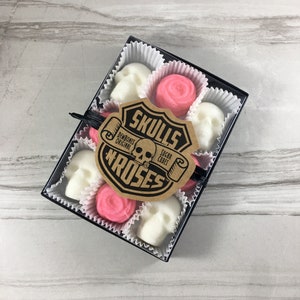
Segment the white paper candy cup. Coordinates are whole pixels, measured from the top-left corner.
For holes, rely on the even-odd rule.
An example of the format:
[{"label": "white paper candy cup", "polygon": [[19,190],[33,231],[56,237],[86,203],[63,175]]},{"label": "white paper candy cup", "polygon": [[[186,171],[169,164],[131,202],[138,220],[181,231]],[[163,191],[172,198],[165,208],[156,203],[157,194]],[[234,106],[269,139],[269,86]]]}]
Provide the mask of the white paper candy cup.
[{"label": "white paper candy cup", "polygon": [[[50,186],[46,191],[48,196],[67,207],[73,210],[78,211],[81,206],[80,201],[75,200],[68,197],[65,194],[66,187],[68,182],[65,176],[66,169],[75,153],[82,150],[90,150],[95,151],[96,148],[92,141],[86,138],[79,138],[72,147],[70,152],[68,156],[68,161],[62,173],[58,182]],[[101,176],[99,172],[99,177],[95,183],[101,181]],[[81,198],[84,197],[84,192],[83,190]]]},{"label": "white paper candy cup", "polygon": [[74,138],[78,141],[78,140],[83,139],[89,140],[90,145],[91,144],[94,144],[93,147],[96,146],[94,142],[92,140],[89,135],[89,132],[90,126],[86,125],[85,127],[81,129],[78,133],[76,133]]},{"label": "white paper candy cup", "polygon": [[[226,133],[230,122],[234,116],[239,110],[241,106],[241,100],[237,96],[232,94],[232,93],[222,89],[210,87],[204,95],[202,99],[198,98],[192,105],[188,111],[186,119],[191,121],[198,112],[199,105],[202,103],[207,102],[211,103],[215,105],[223,111],[224,117],[224,122],[222,126],[222,130],[220,135],[216,139],[212,146],[208,151],[216,153],[219,149],[221,144],[221,139]],[[198,153],[203,153],[203,150],[199,149]]]},{"label": "white paper candy cup", "polygon": [[182,192],[178,191],[176,194],[176,197],[179,201],[181,206],[181,210],[176,220],[173,232],[168,235],[165,239],[160,246],[154,246],[149,244],[137,237],[138,228],[141,222],[142,217],[145,212],[153,204],[150,202],[144,202],[142,206],[138,209],[132,218],[123,229],[124,238],[128,240],[132,243],[142,248],[147,249],[151,253],[161,259],[167,258],[175,242],[176,233],[178,229],[180,223],[186,212],[187,205],[187,197]]},{"label": "white paper candy cup", "polygon": [[139,42],[135,41],[137,42],[132,42],[125,45],[122,52],[121,51],[120,59],[116,67],[116,69],[120,69],[127,64],[131,63],[132,62],[136,62],[144,64],[152,71],[157,69],[158,68],[164,63],[164,59],[162,54],[155,48],[143,43],[144,42]]},{"label": "white paper candy cup", "polygon": [[112,100],[108,100],[103,102],[103,108],[100,109],[100,112],[105,115],[110,113],[119,112],[119,104],[116,102]]},{"label": "white paper candy cup", "polygon": [[[131,221],[132,217],[131,217],[125,222],[121,224],[104,219],[106,218],[101,217],[97,211],[96,204],[96,195],[99,189],[105,182],[101,181],[85,190],[84,194],[81,201],[80,200],[81,206],[82,204],[81,210],[87,218],[114,233],[120,234],[123,228]],[[138,210],[140,205],[141,204],[137,201],[136,211],[137,210]]]},{"label": "white paper candy cup", "polygon": [[[223,112],[225,116],[232,113],[236,114],[239,110],[241,107],[241,100],[235,95],[234,95],[226,90],[210,87],[207,91],[204,96],[201,102],[209,102],[214,104],[220,108]],[[193,106],[192,105],[191,110],[193,110]],[[197,105],[197,103],[194,104]]]},{"label": "white paper candy cup", "polygon": [[[95,112],[99,114],[99,116],[106,117],[111,113],[120,111],[119,110],[119,106],[116,102],[112,101],[105,101],[102,105],[101,104],[102,108],[99,108],[94,105],[93,104],[90,108],[90,110]],[[92,138],[90,135],[90,130],[91,126],[87,125],[84,127],[75,134],[75,140],[79,140],[80,138],[85,139],[89,139],[96,147],[97,145],[97,143]]]},{"label": "white paper candy cup", "polygon": [[204,74],[198,70],[180,61],[172,61],[165,64],[160,68],[151,74],[148,80],[144,90],[143,97],[149,98],[151,102],[155,104],[156,90],[159,83],[163,78],[169,75],[174,74],[178,74],[186,77],[190,79],[194,83],[196,90],[196,99],[201,99],[206,91],[208,81]]},{"label": "white paper candy cup", "polygon": [[[100,92],[99,98],[101,102],[108,100],[114,100],[110,96],[113,89],[115,85],[114,80],[116,73],[122,69],[126,65],[133,63],[140,63],[146,66],[152,71],[157,69],[164,63],[164,59],[162,54],[156,49],[142,42],[136,42],[138,41],[126,44],[121,53],[120,58],[105,83],[103,88]],[[139,97],[142,98],[142,96]]]},{"label": "white paper candy cup", "polygon": [[[200,167],[205,170],[208,171],[212,166],[215,160],[215,157],[212,152],[205,152],[203,153],[195,153],[194,155],[199,162]],[[179,190],[184,193],[187,198],[187,204],[192,205],[195,201],[202,187],[202,183],[200,180],[199,182],[195,181],[195,185],[191,189]]]}]

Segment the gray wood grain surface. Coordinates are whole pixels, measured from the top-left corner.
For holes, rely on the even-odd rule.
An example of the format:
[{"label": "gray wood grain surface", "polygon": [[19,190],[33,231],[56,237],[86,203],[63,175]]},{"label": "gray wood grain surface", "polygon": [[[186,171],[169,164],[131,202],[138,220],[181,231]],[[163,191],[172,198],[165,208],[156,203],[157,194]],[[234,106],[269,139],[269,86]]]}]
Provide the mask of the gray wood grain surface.
[{"label": "gray wood grain surface", "polygon": [[[12,1],[0,1],[0,299],[145,299],[300,299],[300,106],[299,102],[300,88],[300,1],[191,1],[87,1]],[[185,58],[247,91],[250,96],[208,184],[179,242],[169,263],[163,263],[110,235],[41,197],[40,192],[78,123],[67,115],[71,111],[83,112],[86,108],[129,35],[133,35]]]}]

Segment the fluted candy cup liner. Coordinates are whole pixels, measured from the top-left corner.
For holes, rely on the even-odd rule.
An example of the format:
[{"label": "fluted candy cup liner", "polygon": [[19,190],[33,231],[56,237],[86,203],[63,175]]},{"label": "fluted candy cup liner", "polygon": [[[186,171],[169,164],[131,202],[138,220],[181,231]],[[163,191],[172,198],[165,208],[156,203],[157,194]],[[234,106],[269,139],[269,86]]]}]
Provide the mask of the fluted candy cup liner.
[{"label": "fluted candy cup liner", "polygon": [[[87,125],[84,127],[75,134],[75,140],[77,140],[81,138],[85,139],[85,138],[89,139],[97,146],[99,142],[99,136],[98,129],[96,129],[90,126],[91,125]],[[97,113],[103,117],[105,118],[109,116],[110,113],[117,112],[119,111],[119,105],[114,101],[110,101],[108,100],[101,104],[101,108],[100,108],[93,106],[89,109],[92,111]]]},{"label": "fluted candy cup liner", "polygon": [[[234,116],[238,112],[241,107],[241,100],[235,95],[225,90],[211,87],[206,92],[202,99],[198,99],[193,103],[188,112],[186,119],[192,122],[195,130],[196,135],[199,139],[200,135],[197,128],[201,131],[207,124],[206,122],[210,122],[212,127],[207,132],[214,131],[214,122],[221,123],[215,127],[218,127],[218,131],[215,135],[214,141],[210,147],[204,149],[200,148],[197,152],[202,153],[206,151],[217,153],[219,150],[222,143],[222,138],[225,137],[228,127]],[[204,118],[203,113],[199,114],[199,105],[206,102],[211,103],[218,107],[222,111],[224,116],[223,121],[217,121],[214,113],[206,113]],[[194,124],[194,120],[198,120],[197,121],[198,126]],[[200,138],[198,141],[201,146]],[[198,122],[201,118],[201,120],[198,124]]]},{"label": "fluted candy cup liner", "polygon": [[122,67],[123,66],[132,62],[136,62],[144,64],[150,69],[153,71],[160,67],[164,62],[164,60],[163,56],[160,51],[155,48],[144,43],[135,41],[136,42],[127,43],[123,49],[120,56],[120,59],[117,65],[117,69],[121,69]]},{"label": "fluted candy cup liner", "polygon": [[[87,124],[75,134],[74,139],[77,140],[84,139],[88,139],[90,144],[91,143],[92,143],[94,148],[95,147],[96,147],[99,141],[98,132],[98,130],[94,128]],[[101,110],[97,108],[93,107],[94,108],[90,108],[90,110],[98,113],[100,117],[101,113]]]},{"label": "fluted candy cup liner", "polygon": [[[184,193],[187,198],[187,203],[191,206],[196,200],[202,187],[202,182],[200,181],[194,181],[190,179],[180,190],[180,191]],[[206,152],[202,153],[195,153],[193,154],[193,158],[197,161],[196,165],[207,171],[211,168],[214,163],[215,159],[215,157],[212,152]]]},{"label": "fluted candy cup liner", "polygon": [[95,144],[91,138],[90,136],[89,129],[90,131],[90,127],[91,126],[87,125],[83,127],[80,131],[76,133],[74,139],[77,141],[81,139],[86,139],[91,141],[88,142]]},{"label": "fluted candy cup liner", "polygon": [[[84,165],[81,171],[80,167],[74,162],[72,164],[72,158],[78,153],[83,150],[88,150],[94,153],[97,147],[87,138],[80,138],[76,141],[75,141],[68,155],[68,159],[63,171],[58,182],[50,186],[46,191],[48,196],[67,207],[75,211],[79,211],[81,207],[81,200],[84,195],[84,191],[87,187],[83,188],[83,190],[78,192],[78,199],[71,198],[66,195],[66,189],[70,181],[66,176],[67,171],[71,177],[69,178],[73,178],[72,185],[76,184],[82,176],[82,172],[88,172],[88,170],[84,170]],[[99,172],[94,174],[96,175],[90,178],[91,185],[101,181],[101,176]],[[78,167],[78,171],[76,170]]]},{"label": "fluted candy cup liner", "polygon": [[119,112],[119,103],[113,100],[107,100],[103,102],[102,107],[100,110],[100,111],[103,116],[107,117],[110,113]]},{"label": "fluted candy cup liner", "polygon": [[[155,48],[148,45],[142,42],[136,42],[127,43],[121,52],[119,61],[116,64],[105,83],[99,95],[100,102],[107,100],[114,100],[120,103],[120,99],[114,99],[111,94],[115,86],[115,78],[116,74],[122,70],[126,65],[133,63],[138,63],[142,64],[150,70],[151,72],[159,68],[164,63],[164,59],[162,54]],[[127,72],[121,75],[128,78],[124,81],[127,83],[131,83],[136,77],[136,74],[134,70],[130,70],[129,73]],[[142,98],[140,92],[143,88],[143,82],[139,82],[137,86],[137,90],[138,98]],[[136,100],[138,99],[122,99],[122,101],[127,101]],[[139,77],[137,80],[141,81]]]},{"label": "fluted candy cup liner", "polygon": [[[84,195],[81,201],[80,200],[81,206],[82,204],[81,210],[87,218],[110,231],[114,233],[120,234],[122,230],[127,223],[131,221],[132,216],[122,223],[120,223],[114,222],[104,218],[105,217],[100,216],[97,210],[97,205],[96,196],[100,188],[105,184],[104,179],[85,190]],[[135,212],[139,208],[140,204],[138,201],[133,200],[131,200],[136,202]]]},{"label": "fluted candy cup liner", "polygon": [[89,108],[91,110],[99,110],[99,99],[97,95],[93,100]]},{"label": "fluted candy cup liner", "polygon": [[[155,71],[150,76],[143,92],[143,97],[147,97],[152,103],[156,104],[156,93],[158,85],[161,81],[163,79],[169,75],[173,74],[177,74],[185,77],[191,80],[195,87],[196,93],[194,101],[197,99],[201,99],[205,92],[207,87],[208,81],[206,77],[203,73],[189,65],[180,61],[170,61],[172,62],[165,63],[162,67]],[[188,93],[189,84],[188,86],[183,85],[180,90],[186,89],[188,91],[182,91],[179,93]],[[171,90],[170,93],[176,89],[180,89],[172,86],[174,85],[171,83],[166,87],[170,87]],[[171,109],[172,111],[172,107],[168,107]],[[173,106],[175,107],[175,103]]]},{"label": "fluted candy cup liner", "polygon": [[[130,222],[123,228],[123,236],[132,243],[147,250],[154,255],[161,259],[167,258],[171,250],[174,245],[176,239],[176,235],[179,226],[186,212],[187,205],[187,198],[182,191],[178,191],[174,196],[176,197],[180,205],[180,212],[174,220],[173,217],[168,211],[169,210],[164,208],[166,207],[160,206],[159,202],[163,202],[165,200],[161,201],[149,202],[145,201],[141,207],[137,210],[135,214],[132,218]],[[140,229],[140,226],[147,226],[152,229],[152,226],[146,225],[145,220],[142,219],[146,217],[147,221],[151,225],[153,220],[158,221],[158,225],[156,225],[154,229],[153,227],[154,233],[159,232],[165,230],[164,227],[167,226],[167,233],[165,237],[161,243],[156,246],[149,243],[139,238],[137,234]],[[167,223],[172,221],[172,224]]]}]

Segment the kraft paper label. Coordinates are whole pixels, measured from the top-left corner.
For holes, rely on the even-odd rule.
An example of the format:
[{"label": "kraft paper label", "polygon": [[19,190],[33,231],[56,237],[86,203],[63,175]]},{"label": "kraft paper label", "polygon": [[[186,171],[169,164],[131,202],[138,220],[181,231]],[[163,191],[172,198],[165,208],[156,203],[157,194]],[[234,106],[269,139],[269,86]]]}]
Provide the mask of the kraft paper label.
[{"label": "kraft paper label", "polygon": [[156,201],[165,199],[173,194],[188,181],[195,169],[195,165],[191,156],[192,152],[199,148],[192,124],[189,122],[177,118],[172,114],[170,110],[157,108],[147,99],[141,99],[120,105],[120,112],[110,114],[99,128],[100,141],[96,151],[98,168],[104,179],[119,195],[132,199],[144,201]]}]

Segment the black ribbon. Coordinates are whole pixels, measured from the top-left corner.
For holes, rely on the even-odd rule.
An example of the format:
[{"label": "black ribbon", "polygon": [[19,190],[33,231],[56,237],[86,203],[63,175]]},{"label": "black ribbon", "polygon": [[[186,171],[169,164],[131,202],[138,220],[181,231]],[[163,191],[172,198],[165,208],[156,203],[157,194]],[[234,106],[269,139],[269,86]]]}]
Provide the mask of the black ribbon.
[{"label": "black ribbon", "polygon": [[106,118],[100,115],[100,114],[96,112],[91,110],[87,110],[84,115],[81,115],[77,113],[69,113],[72,117],[80,120],[84,122],[94,128],[98,130],[98,129],[105,119]]},{"label": "black ribbon", "polygon": [[[104,121],[106,117],[101,116],[98,112],[90,110],[87,110],[84,115],[81,115],[77,113],[69,113],[72,117],[80,120],[92,127],[98,130],[100,126]],[[207,171],[198,166],[196,166],[195,170],[190,179],[194,180],[195,181],[200,181],[203,183],[205,182],[207,174]]]}]

